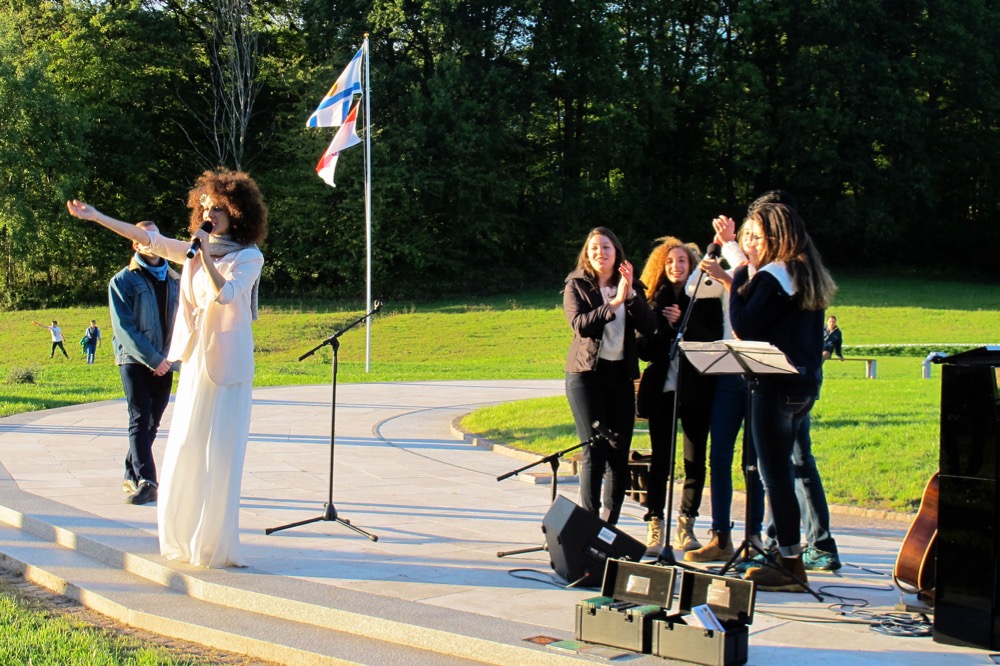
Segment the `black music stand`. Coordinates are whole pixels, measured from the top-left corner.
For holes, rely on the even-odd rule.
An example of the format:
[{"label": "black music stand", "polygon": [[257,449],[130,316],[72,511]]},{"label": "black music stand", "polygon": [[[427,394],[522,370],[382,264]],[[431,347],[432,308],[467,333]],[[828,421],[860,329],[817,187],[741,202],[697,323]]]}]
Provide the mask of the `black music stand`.
[{"label": "black music stand", "polygon": [[[601,438],[614,439],[616,435],[601,426],[600,421],[595,421],[592,426],[596,432],[590,439],[544,457],[536,461],[496,477],[498,482],[517,475],[521,472],[546,462],[550,464],[551,474],[551,494],[550,503],[554,503],[557,497],[558,473],[561,458],[570,452],[590,444]],[[502,558],[507,556],[547,550],[547,543],[540,546],[508,551],[498,551],[497,557]]]},{"label": "black music stand", "polygon": [[374,542],[378,542],[378,537],[354,525],[348,520],[339,516],[333,502],[333,491],[335,444],[335,430],[337,401],[336,396],[338,363],[339,337],[379,311],[382,304],[376,300],[371,310],[356,320],[300,356],[298,360],[301,361],[307,358],[323,347],[329,345],[333,349],[332,362],[332,391],[330,441],[330,453],[328,499],[324,506],[324,513],[316,517],[272,528],[265,528],[266,535],[282,530],[321,521],[336,522],[366,537]]},{"label": "black music stand", "polygon": [[721,375],[742,375],[747,382],[748,387],[745,412],[743,451],[744,476],[747,487],[747,496],[744,523],[744,539],[719,574],[724,575],[742,557],[746,557],[750,551],[754,551],[776,566],[780,567],[804,589],[822,603],[823,597],[811,589],[806,582],[795,576],[752,541],[749,527],[752,510],[752,493],[749,486],[749,476],[752,471],[749,466],[748,446],[750,442],[751,420],[751,394],[758,377],[763,375],[798,374],[798,370],[789,361],[782,351],[769,343],[756,341],[721,340],[714,342],[681,342],[680,346],[686,358],[699,373]]}]

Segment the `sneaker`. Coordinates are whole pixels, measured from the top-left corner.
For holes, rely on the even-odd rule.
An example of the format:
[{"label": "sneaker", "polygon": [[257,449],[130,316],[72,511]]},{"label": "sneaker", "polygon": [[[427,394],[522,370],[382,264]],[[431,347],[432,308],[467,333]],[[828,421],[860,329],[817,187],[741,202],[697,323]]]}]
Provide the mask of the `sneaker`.
[{"label": "sneaker", "polygon": [[701,548],[702,544],[697,541],[694,532],[695,517],[679,514],[677,521],[677,526],[673,546],[676,549],[684,551],[693,551]]},{"label": "sneaker", "polygon": [[761,567],[750,569],[743,578],[755,583],[757,589],[767,591],[805,592],[806,588],[798,582],[807,583],[807,578],[801,557],[779,557],[778,562],[781,567],[771,564]]},{"label": "sneaker", "polygon": [[701,548],[685,552],[683,560],[690,562],[727,562],[734,554],[734,547],[728,531],[726,534],[726,546],[720,546],[719,532],[709,530],[712,537],[708,544]]},{"label": "sneaker", "polygon": [[662,518],[652,517],[647,523],[647,536],[646,543],[647,549],[645,555],[648,557],[658,557],[661,555],[664,543],[664,535],[663,530],[664,522]]},{"label": "sneaker", "polygon": [[802,556],[803,565],[806,570],[827,571],[837,571],[843,566],[839,559],[838,554],[825,551],[816,548],[810,547],[805,550]]},{"label": "sneaker", "polygon": [[742,559],[734,565],[733,569],[740,574],[745,574],[751,569],[767,566],[772,560],[776,561],[779,557],[777,550],[769,548],[760,548],[763,552],[767,553],[767,556],[757,551],[749,551],[754,553],[751,557]]},{"label": "sneaker", "polygon": [[126,503],[137,505],[145,504],[157,501],[157,490],[156,485],[148,481],[142,480],[138,485],[137,491],[126,497]]},{"label": "sneaker", "polygon": [[761,554],[755,554],[753,557],[742,559],[735,563],[732,568],[739,574],[745,574],[751,569],[766,566],[767,560]]},{"label": "sneaker", "polygon": [[131,494],[135,493],[137,490],[137,485],[132,479],[128,478],[124,478],[122,482],[122,491]]}]

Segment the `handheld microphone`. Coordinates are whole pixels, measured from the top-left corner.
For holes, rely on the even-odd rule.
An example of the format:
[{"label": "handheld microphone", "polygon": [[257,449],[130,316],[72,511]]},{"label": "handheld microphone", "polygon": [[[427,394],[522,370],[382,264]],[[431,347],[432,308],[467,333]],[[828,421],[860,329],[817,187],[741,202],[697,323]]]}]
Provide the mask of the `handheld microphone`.
[{"label": "handheld microphone", "polygon": [[[721,247],[718,243],[712,242],[707,246],[705,259],[718,259],[721,255]],[[706,274],[706,278],[704,284],[709,287],[712,283],[711,277]]]},{"label": "handheld microphone", "polygon": [[593,429],[601,436],[607,440],[611,445],[613,447],[617,448],[617,443],[618,435],[611,431],[598,421],[595,420],[592,424]]},{"label": "handheld microphone", "polygon": [[[196,238],[192,240],[189,248],[186,253],[186,258],[193,258],[200,248],[201,244],[200,239]],[[211,221],[204,221],[200,227],[200,230],[207,232],[211,232],[213,225]]]}]

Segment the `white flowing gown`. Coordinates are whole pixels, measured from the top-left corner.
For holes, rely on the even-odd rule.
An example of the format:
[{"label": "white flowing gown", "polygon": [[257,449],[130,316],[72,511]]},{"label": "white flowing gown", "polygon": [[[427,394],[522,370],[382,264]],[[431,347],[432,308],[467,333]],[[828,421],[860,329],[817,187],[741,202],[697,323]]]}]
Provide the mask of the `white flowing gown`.
[{"label": "white flowing gown", "polygon": [[[208,274],[189,260],[181,283],[181,305],[173,335],[184,351],[181,357],[171,350],[171,358],[183,358],[162,469],[157,505],[161,556],[211,568],[245,565],[239,541],[239,512],[242,476],[248,437],[252,399],[252,335],[250,331],[249,290],[259,274],[264,259],[256,249],[246,253],[232,253],[214,260],[228,283],[217,298]],[[229,356],[227,373],[218,362],[221,339],[239,339],[250,348]],[[177,340],[181,319],[186,316],[187,341]],[[212,380],[221,374],[249,381]],[[222,315],[220,308],[241,308]],[[208,324],[213,330],[205,331],[207,320],[224,324]],[[213,307],[212,316],[205,315]]]},{"label": "white flowing gown", "polygon": [[182,366],[161,476],[162,482],[158,491],[158,517],[161,554],[169,559],[182,559],[196,565],[213,568],[245,565],[240,549],[239,532],[239,512],[242,474],[248,437],[252,396],[252,382],[223,386],[214,384],[207,375],[202,351],[196,345],[189,362]]}]

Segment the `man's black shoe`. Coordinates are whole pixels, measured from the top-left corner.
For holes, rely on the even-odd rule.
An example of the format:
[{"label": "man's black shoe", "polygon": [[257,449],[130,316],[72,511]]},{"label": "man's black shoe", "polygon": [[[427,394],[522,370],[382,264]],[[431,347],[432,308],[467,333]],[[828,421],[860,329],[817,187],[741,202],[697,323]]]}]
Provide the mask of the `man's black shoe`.
[{"label": "man's black shoe", "polygon": [[155,502],[157,498],[157,487],[148,481],[142,480],[139,484],[136,492],[128,495],[125,501],[130,504],[139,505]]}]

